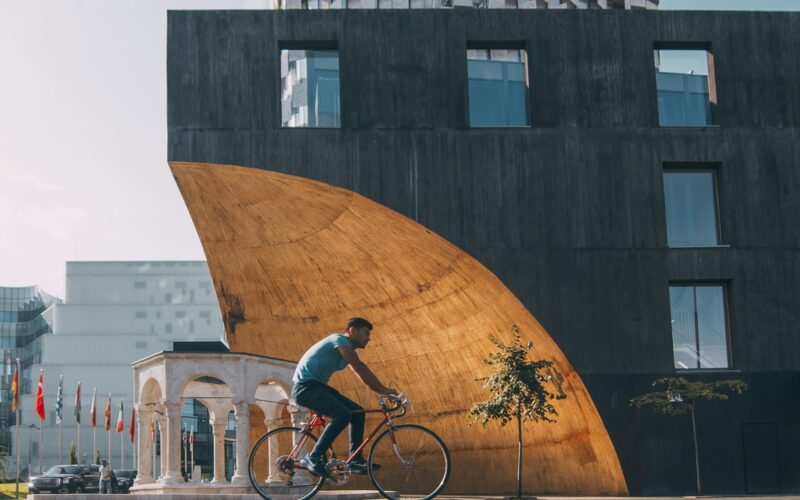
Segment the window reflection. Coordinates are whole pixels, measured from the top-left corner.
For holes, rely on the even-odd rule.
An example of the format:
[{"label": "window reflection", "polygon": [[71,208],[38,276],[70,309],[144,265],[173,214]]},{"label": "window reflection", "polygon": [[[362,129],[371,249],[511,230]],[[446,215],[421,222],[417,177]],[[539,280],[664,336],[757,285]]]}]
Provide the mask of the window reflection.
[{"label": "window reflection", "polygon": [[712,123],[711,105],[716,103],[716,95],[713,79],[709,79],[709,73],[713,74],[713,58],[707,50],[681,50],[665,49],[654,51],[655,59],[659,122],[660,126],[704,126]]},{"label": "window reflection", "polygon": [[713,171],[673,171],[664,173],[664,186],[668,247],[682,247],[715,246],[719,244],[719,233],[717,224],[718,216],[716,196],[715,175]]},{"label": "window reflection", "polygon": [[724,288],[718,285],[700,285],[698,286],[670,286],[671,320],[675,368],[680,370],[693,369],[729,368],[728,353],[726,312]]},{"label": "window reflection", "polygon": [[281,50],[282,127],[311,127],[334,128],[340,127],[340,115],[339,62],[337,50]]},{"label": "window reflection", "polygon": [[479,127],[529,126],[528,102],[528,76],[526,51],[519,49],[467,49],[470,127]]}]

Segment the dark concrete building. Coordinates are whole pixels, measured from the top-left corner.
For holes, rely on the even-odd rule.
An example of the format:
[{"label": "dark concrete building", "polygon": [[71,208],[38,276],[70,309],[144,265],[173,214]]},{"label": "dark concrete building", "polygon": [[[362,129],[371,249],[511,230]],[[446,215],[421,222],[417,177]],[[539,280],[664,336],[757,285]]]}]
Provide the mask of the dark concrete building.
[{"label": "dark concrete building", "polygon": [[[429,10],[170,12],[168,36],[169,160],[237,164],[299,175],[354,190],[425,225],[477,258],[506,284],[546,328],[584,379],[616,447],[631,494],[694,494],[696,484],[690,418],[670,418],[631,408],[629,399],[648,390],[655,377],[679,374],[693,380],[743,379],[750,390],[727,401],[700,403],[696,412],[703,493],[800,493],[800,166],[800,14],[774,13],[442,9]],[[318,82],[302,65],[322,55],[326,74]],[[688,70],[667,68],[670,55]],[[689,60],[700,55],[700,75]]]}]

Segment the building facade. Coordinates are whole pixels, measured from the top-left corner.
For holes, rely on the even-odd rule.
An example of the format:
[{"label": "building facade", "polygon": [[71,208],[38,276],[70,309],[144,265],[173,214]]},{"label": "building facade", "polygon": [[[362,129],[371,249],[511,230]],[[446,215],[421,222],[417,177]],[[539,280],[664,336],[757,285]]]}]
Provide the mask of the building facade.
[{"label": "building facade", "polygon": [[[118,261],[114,262],[66,262],[66,299],[52,308],[52,334],[41,337],[41,353],[29,370],[34,378],[43,370],[46,417],[42,430],[44,445],[40,444],[38,430],[29,428],[30,424],[41,425],[35,411],[35,379],[32,391],[24,391],[20,401],[22,411],[21,456],[22,468],[30,461],[32,473],[38,472],[40,456],[44,468],[60,463],[69,463],[69,448],[73,442],[82,463],[94,463],[96,448],[105,459],[109,454],[108,434],[104,427],[104,411],[107,399],[111,394],[111,464],[116,469],[124,465],[129,468],[134,464],[134,451],[128,434],[133,402],[132,362],[157,352],[171,350],[174,342],[225,341],[217,299],[214,293],[208,268],[204,261]],[[63,430],[56,424],[55,413],[59,378],[63,374]],[[80,441],[74,411],[77,383],[81,382],[82,411]],[[92,431],[89,413],[95,387],[97,391],[97,431]],[[184,410],[187,425],[198,424],[193,402],[187,400]],[[124,401],[124,433],[115,433],[120,401]],[[206,442],[205,428],[197,429],[199,442]]]},{"label": "building facade", "polygon": [[21,394],[30,394],[32,386],[31,366],[40,362],[41,354],[42,336],[52,332],[52,313],[54,305],[61,303],[61,299],[50,295],[36,286],[27,287],[0,287],[0,345],[2,349],[2,378],[0,378],[0,445],[6,450],[10,449],[12,436],[9,428],[16,424],[16,416],[12,410],[11,399],[11,390],[13,375],[17,366],[16,360],[19,358],[22,371],[19,380]]},{"label": "building facade", "polygon": [[[667,418],[630,407],[630,398],[648,391],[655,378],[676,374],[694,380],[742,379],[750,389],[729,401],[701,403],[697,415],[701,477],[705,494],[799,492],[800,389],[800,236],[799,211],[800,65],[793,56],[800,15],[791,13],[661,12],[458,9],[454,10],[194,12],[170,12],[168,39],[169,160],[242,165],[305,177],[353,190],[418,222],[472,255],[502,280],[547,329],[586,384],[614,444],[631,494],[695,494],[693,443],[689,418]],[[337,88],[301,71],[289,89],[282,61],[320,58],[337,58]],[[701,70],[670,70],[668,58],[686,62],[700,55]],[[322,121],[285,119],[316,114]],[[312,94],[318,104],[301,110]],[[287,116],[285,102],[299,104]]]}]

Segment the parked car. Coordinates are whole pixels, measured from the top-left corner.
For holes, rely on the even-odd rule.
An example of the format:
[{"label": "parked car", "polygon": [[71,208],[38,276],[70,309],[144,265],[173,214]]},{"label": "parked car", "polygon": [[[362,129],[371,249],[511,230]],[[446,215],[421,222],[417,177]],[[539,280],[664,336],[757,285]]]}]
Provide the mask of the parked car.
[{"label": "parked car", "polygon": [[133,483],[137,475],[137,470],[121,469],[116,469],[112,471],[117,482],[114,491],[118,493],[129,493],[129,490]]},{"label": "parked car", "polygon": [[30,478],[28,485],[29,491],[33,493],[51,492],[52,493],[78,493],[86,491],[85,482],[84,467],[79,465],[58,465],[50,468],[42,475]]}]

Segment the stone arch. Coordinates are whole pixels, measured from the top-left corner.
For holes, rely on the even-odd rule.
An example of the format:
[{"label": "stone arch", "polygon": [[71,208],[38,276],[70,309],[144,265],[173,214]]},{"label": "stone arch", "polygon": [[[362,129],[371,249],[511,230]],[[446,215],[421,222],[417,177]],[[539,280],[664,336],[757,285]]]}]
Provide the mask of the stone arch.
[{"label": "stone arch", "polygon": [[160,381],[153,377],[145,379],[145,383],[141,385],[141,389],[138,396],[138,400],[140,404],[151,405],[160,404],[164,396],[164,391],[160,382]]}]

